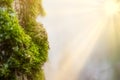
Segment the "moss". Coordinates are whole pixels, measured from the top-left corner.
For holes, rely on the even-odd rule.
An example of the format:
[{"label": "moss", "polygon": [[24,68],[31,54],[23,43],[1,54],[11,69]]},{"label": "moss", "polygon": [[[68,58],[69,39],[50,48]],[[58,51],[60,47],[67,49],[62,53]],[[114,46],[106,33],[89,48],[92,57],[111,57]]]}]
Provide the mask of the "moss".
[{"label": "moss", "polygon": [[13,0],[0,0],[0,6],[7,7],[11,7],[11,2],[12,4]]},{"label": "moss", "polygon": [[[41,66],[47,61],[48,57],[48,51],[49,47],[48,42],[46,30],[44,28],[42,24],[36,22],[36,17],[39,15],[44,16],[45,13],[42,6],[42,0],[26,0],[28,1],[24,0],[18,0],[21,2],[17,4],[21,5],[18,7],[20,8],[15,11],[17,11],[20,23],[20,24],[24,29],[27,35],[28,34],[32,39],[32,40],[34,43],[35,44],[39,47],[39,54],[40,52],[41,56],[38,56],[42,59],[41,63],[40,67]],[[41,69],[40,72],[39,69],[37,73],[36,71],[36,76],[38,73],[39,71],[40,73]],[[39,77],[42,77],[42,75],[39,75]],[[40,79],[35,79],[38,80]]]},{"label": "moss", "polygon": [[[48,46],[47,35],[43,27],[42,28],[39,24],[35,24],[35,26],[31,25],[26,25],[28,26],[26,29],[20,26],[16,15],[14,11],[11,7],[1,6],[0,7],[0,80],[44,80],[44,74],[42,68],[43,64],[46,62],[48,55],[47,57],[48,50]],[[8,3],[4,3],[7,5],[9,3],[9,6],[12,2],[8,2]],[[10,0],[2,0],[6,2]],[[0,2],[1,4],[1,1]],[[35,27],[36,26],[38,27]]]}]

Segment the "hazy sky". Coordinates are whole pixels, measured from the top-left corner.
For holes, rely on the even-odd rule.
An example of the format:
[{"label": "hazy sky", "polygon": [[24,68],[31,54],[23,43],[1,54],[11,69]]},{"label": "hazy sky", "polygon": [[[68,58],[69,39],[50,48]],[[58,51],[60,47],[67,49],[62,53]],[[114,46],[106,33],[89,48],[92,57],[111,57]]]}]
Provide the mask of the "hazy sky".
[{"label": "hazy sky", "polygon": [[[106,0],[48,0],[43,0],[43,5],[47,13],[46,17],[45,18],[41,20],[47,30],[50,44],[49,59],[48,63],[45,65],[46,79],[49,80],[75,80],[74,76],[75,77],[78,76],[81,65],[85,62],[87,58],[92,52],[95,46],[98,42],[97,42],[100,37],[104,32],[104,26],[106,26],[107,20],[107,18],[104,9],[104,4]],[[99,43],[104,44],[105,42],[104,40]],[[84,59],[81,59],[81,55],[80,57],[81,54]],[[75,73],[73,74],[68,74],[70,73]],[[60,75],[63,74],[64,72],[64,75]],[[80,64],[78,63],[79,61],[80,63]],[[77,67],[72,67],[75,66]],[[68,70],[63,70],[66,69]],[[71,77],[69,76],[72,75]]]}]

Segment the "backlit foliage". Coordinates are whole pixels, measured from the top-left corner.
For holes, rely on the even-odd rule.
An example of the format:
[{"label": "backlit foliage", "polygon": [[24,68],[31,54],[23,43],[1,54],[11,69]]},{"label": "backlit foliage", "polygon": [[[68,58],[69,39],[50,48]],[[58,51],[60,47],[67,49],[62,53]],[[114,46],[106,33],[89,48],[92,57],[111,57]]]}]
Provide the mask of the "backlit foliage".
[{"label": "backlit foliage", "polygon": [[[38,24],[35,19],[39,13],[40,14],[42,13],[38,12],[33,12],[39,9],[36,8],[36,6],[34,6],[35,8],[31,10],[27,9],[30,11],[25,13],[27,14],[26,15],[18,14],[19,18],[19,21],[17,17],[16,14],[12,8],[11,9],[11,4],[13,0],[0,0],[0,80],[44,80],[44,76],[42,68],[43,64],[46,62],[48,53],[48,46],[47,35],[44,28],[40,25],[42,24]],[[30,2],[33,1],[33,3],[36,2],[34,5],[37,3],[36,0],[24,0],[29,2],[26,4],[30,5]],[[20,11],[24,10],[19,7]],[[24,19],[19,17],[23,16],[24,18]],[[28,14],[30,16],[25,16]],[[23,0],[22,0],[20,1],[25,1]],[[34,13],[34,17],[33,15],[32,17],[33,14]],[[23,22],[21,22],[22,21],[23,19]],[[25,3],[24,5],[26,5]],[[19,13],[18,11],[17,13]],[[26,21],[27,20],[29,21]],[[25,24],[22,24],[23,23]]]}]

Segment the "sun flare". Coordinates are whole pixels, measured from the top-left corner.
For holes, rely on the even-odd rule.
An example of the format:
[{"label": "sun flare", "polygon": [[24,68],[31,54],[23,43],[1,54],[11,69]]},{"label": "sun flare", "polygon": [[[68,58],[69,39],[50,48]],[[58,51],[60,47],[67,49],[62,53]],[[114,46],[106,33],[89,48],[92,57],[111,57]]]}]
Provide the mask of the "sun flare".
[{"label": "sun flare", "polygon": [[108,16],[110,16],[114,15],[118,13],[120,8],[119,5],[120,4],[112,0],[108,0],[110,1],[106,1],[105,6],[105,11]]}]

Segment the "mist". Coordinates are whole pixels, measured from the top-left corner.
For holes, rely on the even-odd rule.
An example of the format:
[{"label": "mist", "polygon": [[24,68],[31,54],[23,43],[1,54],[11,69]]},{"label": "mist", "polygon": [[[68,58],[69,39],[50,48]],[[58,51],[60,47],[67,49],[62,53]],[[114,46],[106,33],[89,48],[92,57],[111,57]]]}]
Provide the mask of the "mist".
[{"label": "mist", "polygon": [[45,8],[47,15],[43,18],[39,20],[44,24],[44,25],[48,33],[49,42],[50,46],[49,55],[49,59],[47,63],[44,66],[46,80],[114,80],[114,70],[112,62],[112,57],[116,47],[116,35],[114,27],[113,17],[109,17],[105,12],[104,5],[106,1],[107,0],[53,0],[47,1],[49,0],[44,0],[43,2],[44,10]]}]

